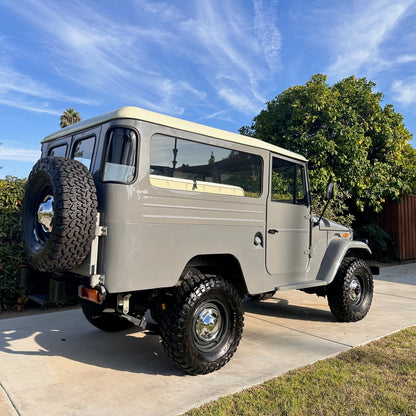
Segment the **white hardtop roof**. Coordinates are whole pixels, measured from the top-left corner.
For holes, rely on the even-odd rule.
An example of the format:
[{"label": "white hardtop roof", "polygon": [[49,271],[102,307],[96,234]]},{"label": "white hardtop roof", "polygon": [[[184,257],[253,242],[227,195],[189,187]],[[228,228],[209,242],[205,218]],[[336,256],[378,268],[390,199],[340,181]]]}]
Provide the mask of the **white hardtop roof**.
[{"label": "white hardtop roof", "polygon": [[86,120],[79,123],[74,124],[45,137],[42,143],[48,142],[63,136],[74,134],[82,130],[84,130],[111,120],[120,119],[130,119],[139,120],[190,132],[250,146],[263,149],[306,162],[306,159],[301,155],[276,146],[258,139],[195,123],[132,106],[127,106]]}]

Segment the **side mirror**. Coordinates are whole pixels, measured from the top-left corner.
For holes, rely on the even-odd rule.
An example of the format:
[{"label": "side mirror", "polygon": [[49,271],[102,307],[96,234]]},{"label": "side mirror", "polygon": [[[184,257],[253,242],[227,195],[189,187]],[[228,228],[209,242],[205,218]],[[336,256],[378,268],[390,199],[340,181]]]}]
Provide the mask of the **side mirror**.
[{"label": "side mirror", "polygon": [[318,226],[323,217],[324,214],[330,202],[334,197],[335,196],[334,185],[335,185],[333,181],[330,181],[327,187],[327,191],[326,196],[327,202],[318,220],[314,222],[313,226]]},{"label": "side mirror", "polygon": [[326,199],[329,201],[333,199],[335,194],[334,187],[336,185],[332,181],[328,184],[327,189]]}]

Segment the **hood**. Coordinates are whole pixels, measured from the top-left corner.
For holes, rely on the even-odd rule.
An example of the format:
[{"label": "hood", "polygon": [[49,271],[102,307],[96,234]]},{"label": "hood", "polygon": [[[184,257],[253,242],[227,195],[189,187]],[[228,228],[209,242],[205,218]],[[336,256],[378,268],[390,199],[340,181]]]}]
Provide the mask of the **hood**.
[{"label": "hood", "polygon": [[[323,231],[331,231],[346,232],[350,232],[353,231],[349,228],[338,223],[332,221],[326,218],[322,218],[319,225],[319,229]],[[315,217],[313,221],[318,221],[319,217]]]}]

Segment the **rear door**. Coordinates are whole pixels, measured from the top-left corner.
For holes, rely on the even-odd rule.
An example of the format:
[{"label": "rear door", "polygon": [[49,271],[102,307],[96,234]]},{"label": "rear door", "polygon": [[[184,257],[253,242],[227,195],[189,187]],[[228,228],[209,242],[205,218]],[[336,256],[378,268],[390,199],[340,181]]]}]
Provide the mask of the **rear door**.
[{"label": "rear door", "polygon": [[272,155],[271,159],[270,186],[267,207],[266,265],[269,274],[290,276],[297,280],[305,280],[309,261],[310,237],[310,201],[307,185],[305,164],[278,156]]}]

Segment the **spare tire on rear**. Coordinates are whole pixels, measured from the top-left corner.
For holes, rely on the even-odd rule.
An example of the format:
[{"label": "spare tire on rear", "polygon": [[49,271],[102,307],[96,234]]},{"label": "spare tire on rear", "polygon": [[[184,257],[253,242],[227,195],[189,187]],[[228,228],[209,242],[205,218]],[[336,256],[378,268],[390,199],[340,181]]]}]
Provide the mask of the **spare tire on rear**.
[{"label": "spare tire on rear", "polygon": [[89,253],[95,234],[97,211],[97,196],[93,179],[87,168],[80,162],[70,159],[59,157],[48,157],[40,159],[34,166],[27,181],[23,203],[22,226],[22,231],[25,254],[29,265],[36,270],[44,272],[60,272],[72,270],[83,262]]}]

